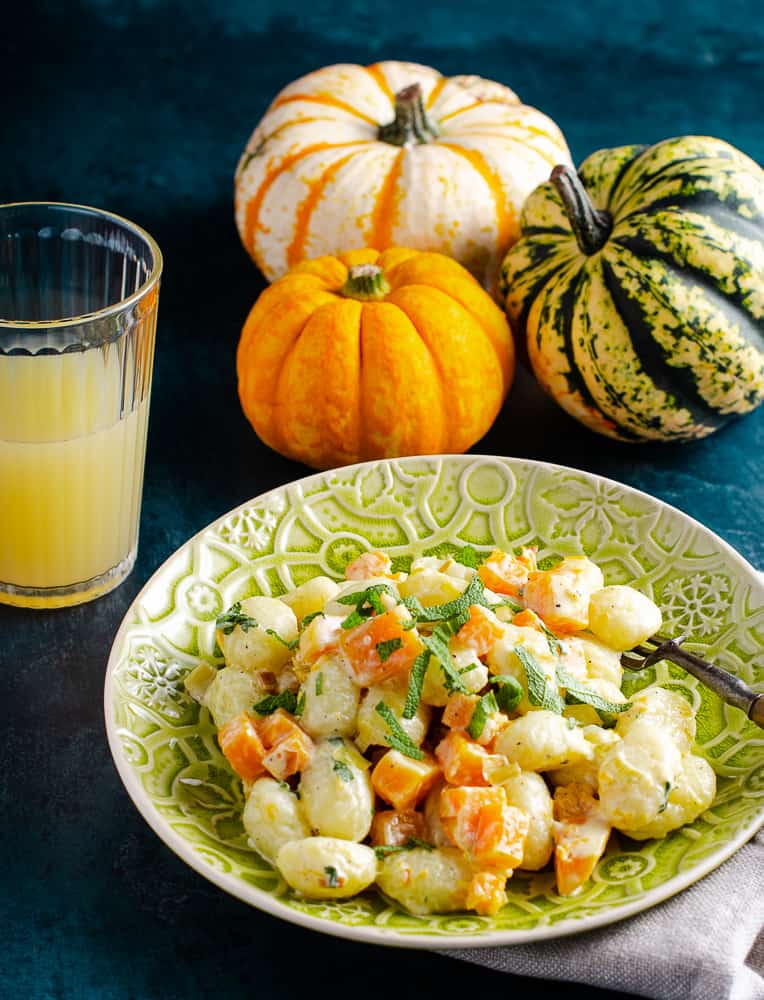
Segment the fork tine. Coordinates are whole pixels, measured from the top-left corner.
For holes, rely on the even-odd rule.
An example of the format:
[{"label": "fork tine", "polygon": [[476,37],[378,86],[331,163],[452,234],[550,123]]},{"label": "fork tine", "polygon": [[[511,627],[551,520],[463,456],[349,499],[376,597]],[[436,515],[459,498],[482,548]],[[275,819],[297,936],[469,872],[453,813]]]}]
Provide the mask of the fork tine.
[{"label": "fork tine", "polygon": [[638,671],[643,669],[645,662],[644,658],[632,656],[627,653],[623,653],[621,656],[621,663],[624,668],[634,671]]},{"label": "fork tine", "polygon": [[629,652],[638,654],[645,657],[651,655],[655,651],[652,649],[641,645],[635,647],[631,650]]}]

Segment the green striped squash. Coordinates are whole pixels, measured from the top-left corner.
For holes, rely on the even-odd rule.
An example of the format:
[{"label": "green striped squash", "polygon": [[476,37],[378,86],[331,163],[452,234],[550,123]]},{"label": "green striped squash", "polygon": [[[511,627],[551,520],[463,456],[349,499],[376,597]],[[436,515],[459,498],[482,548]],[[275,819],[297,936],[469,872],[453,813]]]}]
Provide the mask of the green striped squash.
[{"label": "green striped squash", "polygon": [[527,198],[522,215],[522,238],[508,254],[502,267],[502,291],[515,334],[526,341],[533,370],[542,387],[569,413],[594,431],[623,440],[680,440],[707,436],[732,417],[753,410],[764,398],[764,172],[754,161],[719,139],[691,136],[665,140],[652,146],[628,146],[594,152],[577,173],[562,165]]}]

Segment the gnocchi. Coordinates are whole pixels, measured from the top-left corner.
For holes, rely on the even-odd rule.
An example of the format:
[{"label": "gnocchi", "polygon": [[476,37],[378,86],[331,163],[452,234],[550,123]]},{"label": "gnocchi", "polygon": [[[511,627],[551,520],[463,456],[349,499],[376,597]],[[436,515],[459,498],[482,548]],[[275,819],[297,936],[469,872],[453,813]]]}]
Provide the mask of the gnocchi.
[{"label": "gnocchi", "polygon": [[377,863],[374,850],[367,846],[325,836],[316,836],[287,842],[278,852],[276,864],[282,875],[291,888],[312,899],[340,899],[354,896],[368,887],[377,877]]},{"label": "gnocchi", "polygon": [[286,783],[277,781],[269,777],[261,777],[254,782],[247,798],[241,820],[253,846],[268,862],[274,863],[281,847],[290,841],[303,839],[310,836],[311,831],[302,809],[300,801]]},{"label": "gnocchi", "polygon": [[351,742],[338,737],[328,739],[317,744],[308,765],[302,774],[299,786],[302,804],[307,818],[313,830],[320,835],[356,842],[363,840],[369,832],[374,814],[372,785],[368,771],[370,765]]},{"label": "gnocchi", "polygon": [[304,702],[300,723],[311,737],[320,738],[334,735],[352,737],[355,732],[360,693],[358,686],[352,681],[337,655],[325,654],[317,660],[302,687]]},{"label": "gnocchi", "polygon": [[240,612],[239,621],[226,623],[217,631],[217,638],[227,664],[246,672],[263,671],[277,672],[289,662],[292,656],[289,644],[298,637],[298,624],[294,611],[283,601],[268,597],[254,596],[240,602]]},{"label": "gnocchi", "polygon": [[468,909],[491,916],[507,903],[507,882],[515,868],[536,872],[553,868],[559,894],[575,893],[592,874],[613,829],[637,840],[663,836],[696,819],[714,801],[716,781],[711,764],[694,753],[695,717],[692,704],[677,691],[651,685],[625,700],[621,655],[660,629],[661,612],[649,598],[625,584],[606,586],[601,570],[588,557],[572,556],[539,570],[535,548],[515,552],[465,550],[448,557],[421,556],[400,573],[386,552],[364,552],[348,565],[344,582],[317,575],[279,598],[251,597],[236,603],[216,620],[216,635],[226,664],[220,670],[204,662],[187,676],[186,692],[209,710],[224,758],[241,780],[246,798],[241,818],[252,848],[277,869],[291,890],[311,899],[347,899],[375,884],[389,899],[416,915]]}]

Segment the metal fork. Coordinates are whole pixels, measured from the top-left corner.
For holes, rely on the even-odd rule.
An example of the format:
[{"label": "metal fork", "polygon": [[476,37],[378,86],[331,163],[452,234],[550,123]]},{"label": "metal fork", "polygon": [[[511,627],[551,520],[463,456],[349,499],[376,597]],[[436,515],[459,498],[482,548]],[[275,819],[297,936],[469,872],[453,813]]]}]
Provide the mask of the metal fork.
[{"label": "metal fork", "polygon": [[728,704],[741,710],[759,727],[764,728],[764,694],[755,691],[738,678],[727,671],[682,648],[681,644],[689,637],[684,635],[674,638],[656,634],[637,647],[621,655],[621,664],[629,670],[642,670],[661,660],[668,660],[681,667],[699,680]]}]

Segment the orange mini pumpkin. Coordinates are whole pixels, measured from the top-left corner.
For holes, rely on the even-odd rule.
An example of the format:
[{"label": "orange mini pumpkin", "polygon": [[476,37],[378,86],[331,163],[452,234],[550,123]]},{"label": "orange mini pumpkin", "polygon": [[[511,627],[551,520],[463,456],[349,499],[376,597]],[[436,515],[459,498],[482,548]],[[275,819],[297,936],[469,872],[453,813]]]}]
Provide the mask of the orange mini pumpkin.
[{"label": "orange mini pumpkin", "polygon": [[510,386],[514,370],[514,353],[507,320],[491,298],[463,267],[444,255],[393,247],[382,253],[369,248],[303,262],[260,294],[244,325],[237,355],[238,388],[243,411],[262,440],[278,452],[319,469],[383,457],[465,451],[491,427]]}]

